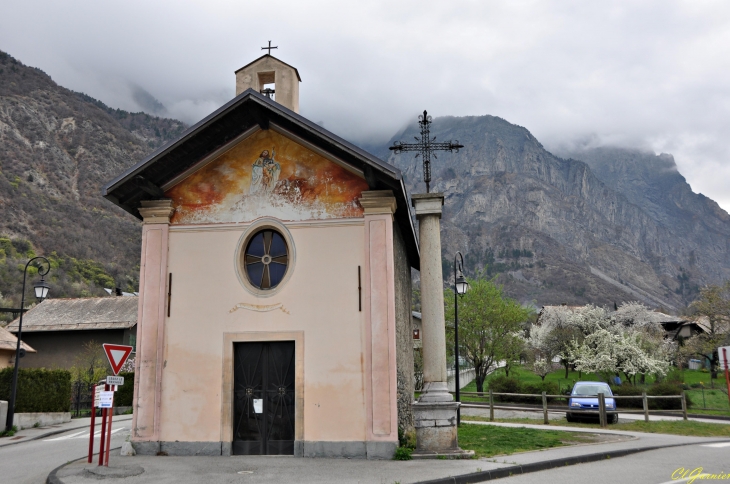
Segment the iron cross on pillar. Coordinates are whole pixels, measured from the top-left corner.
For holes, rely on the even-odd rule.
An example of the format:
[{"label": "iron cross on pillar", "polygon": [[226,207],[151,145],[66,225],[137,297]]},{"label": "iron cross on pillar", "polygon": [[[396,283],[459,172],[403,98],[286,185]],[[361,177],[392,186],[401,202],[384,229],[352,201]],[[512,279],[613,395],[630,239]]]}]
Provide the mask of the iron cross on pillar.
[{"label": "iron cross on pillar", "polygon": [[404,143],[400,141],[394,142],[394,146],[388,147],[396,154],[403,152],[419,152],[416,157],[421,156],[423,164],[424,177],[424,181],[426,185],[426,192],[429,193],[430,189],[431,174],[430,159],[432,154],[436,159],[435,151],[439,151],[458,152],[463,146],[457,142],[435,142],[435,137],[431,138],[429,126],[433,119],[428,115],[425,109],[423,114],[418,116],[420,128],[420,138],[414,137],[418,143]]}]

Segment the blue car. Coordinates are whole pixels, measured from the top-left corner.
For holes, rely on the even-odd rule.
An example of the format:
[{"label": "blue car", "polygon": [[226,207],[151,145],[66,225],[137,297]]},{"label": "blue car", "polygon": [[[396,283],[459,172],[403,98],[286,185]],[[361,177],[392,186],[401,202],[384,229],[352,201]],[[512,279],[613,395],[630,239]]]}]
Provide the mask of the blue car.
[{"label": "blue car", "polygon": [[[608,384],[601,382],[584,381],[575,383],[568,402],[569,411],[566,414],[566,421],[573,422],[580,418],[589,417],[599,419],[598,414],[584,413],[590,411],[597,412],[599,407],[598,398],[599,393],[605,394],[605,404],[607,412],[616,410],[616,403],[611,390]],[[607,423],[617,423],[618,419],[618,414],[607,414]]]}]

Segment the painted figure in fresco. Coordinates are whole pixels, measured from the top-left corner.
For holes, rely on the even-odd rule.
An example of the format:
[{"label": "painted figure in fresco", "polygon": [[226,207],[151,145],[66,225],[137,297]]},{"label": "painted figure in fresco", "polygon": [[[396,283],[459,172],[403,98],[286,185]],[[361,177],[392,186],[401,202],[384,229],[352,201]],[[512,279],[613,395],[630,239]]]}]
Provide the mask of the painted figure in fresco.
[{"label": "painted figure in fresco", "polygon": [[268,150],[263,150],[259,157],[252,165],[252,176],[249,194],[264,193],[272,193],[278,180],[281,169],[280,164],[274,160],[275,152],[272,148],[271,157]]}]

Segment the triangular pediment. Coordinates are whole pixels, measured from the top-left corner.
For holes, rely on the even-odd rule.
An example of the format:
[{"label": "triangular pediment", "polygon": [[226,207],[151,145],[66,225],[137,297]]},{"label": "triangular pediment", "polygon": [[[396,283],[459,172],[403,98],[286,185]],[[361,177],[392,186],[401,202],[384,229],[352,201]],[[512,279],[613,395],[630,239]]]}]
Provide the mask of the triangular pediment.
[{"label": "triangular pediment", "polygon": [[165,191],[165,196],[173,200],[174,211],[171,224],[194,224],[248,222],[266,216],[288,221],[316,220],[362,216],[363,210],[358,201],[363,191],[369,190],[363,177],[279,132],[270,129],[256,131],[212,160],[203,164],[182,180]]}]

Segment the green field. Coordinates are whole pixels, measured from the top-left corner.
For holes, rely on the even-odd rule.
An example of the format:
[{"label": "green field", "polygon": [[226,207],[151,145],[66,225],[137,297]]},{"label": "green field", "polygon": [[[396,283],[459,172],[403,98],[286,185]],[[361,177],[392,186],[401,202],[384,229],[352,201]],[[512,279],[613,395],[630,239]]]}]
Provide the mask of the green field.
[{"label": "green field", "polygon": [[[705,398],[703,404],[702,389],[693,388],[687,391],[687,396],[692,403],[691,412],[696,413],[719,414],[723,415],[730,413],[730,405],[726,391],[724,375],[719,374],[718,379],[710,380],[710,373],[697,370],[686,370],[682,372],[674,372],[672,376],[677,378],[687,385],[694,385],[703,384],[705,388],[704,393]],[[559,385],[561,393],[571,388],[576,381],[597,381],[601,379],[595,374],[580,373],[576,371],[570,371],[567,380],[565,376],[565,371],[563,369],[549,373],[544,380],[555,382]],[[514,376],[525,383],[539,383],[542,378],[527,369],[522,367],[515,367],[510,372],[510,376]],[[473,401],[485,403],[486,399],[476,396],[462,395],[461,400],[465,402]],[[488,389],[488,381],[495,376],[504,374],[504,369],[499,369],[486,377],[484,387],[485,393]],[[476,392],[476,382],[472,381],[460,392]],[[647,385],[654,383],[654,377],[647,375],[646,380]],[[717,411],[703,410],[704,408],[721,410]],[[536,403],[541,403],[536,399]]]},{"label": "green field", "polygon": [[[685,370],[681,372],[677,371],[672,373],[673,376],[677,375],[680,381],[688,385],[704,383],[705,387],[710,388],[713,384],[715,388],[726,388],[725,379],[723,374],[719,373],[717,379],[711,380],[709,372],[704,372],[700,370]],[[592,373],[581,373],[577,371],[569,371],[566,380],[564,368],[550,373],[545,377],[545,381],[552,381],[558,383],[562,388],[571,387],[575,381],[597,381],[601,378]],[[540,377],[528,369],[518,365],[510,370],[510,376],[514,376],[520,380],[529,383],[536,383],[541,381]],[[500,368],[487,376],[485,383],[492,377],[505,374],[504,368]],[[467,387],[472,389],[468,391],[476,391],[476,385],[474,381],[461,391],[467,391]],[[646,384],[652,384],[655,382],[653,376],[647,374],[646,379]]]},{"label": "green field", "polygon": [[[625,423],[613,424],[608,426],[608,430],[620,430],[638,432],[657,433],[704,437],[730,437],[730,424],[720,424],[681,420],[673,421],[651,421],[647,423],[642,420]],[[551,420],[548,426],[563,426],[600,429],[600,425],[596,423],[569,423],[563,419],[558,420]],[[494,419],[499,422],[531,424],[542,424],[542,420],[526,419]],[[487,421],[488,419],[483,417],[463,416],[461,421]],[[542,430],[533,429],[538,433]],[[458,437],[461,439],[461,429]]]},{"label": "green field", "polygon": [[497,455],[507,455],[512,453],[539,450],[567,445],[594,442],[594,434],[585,434],[573,432],[553,430],[542,430],[519,427],[503,427],[486,425],[462,424],[458,429],[458,441],[461,448],[467,450],[474,450],[475,458],[484,457],[491,457]]}]

